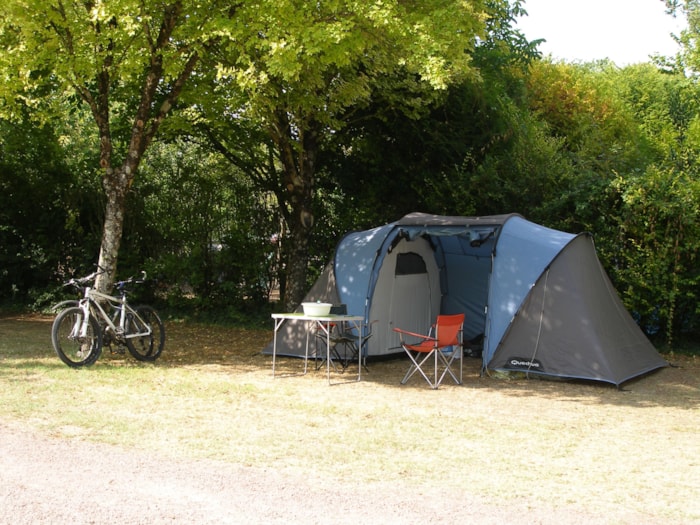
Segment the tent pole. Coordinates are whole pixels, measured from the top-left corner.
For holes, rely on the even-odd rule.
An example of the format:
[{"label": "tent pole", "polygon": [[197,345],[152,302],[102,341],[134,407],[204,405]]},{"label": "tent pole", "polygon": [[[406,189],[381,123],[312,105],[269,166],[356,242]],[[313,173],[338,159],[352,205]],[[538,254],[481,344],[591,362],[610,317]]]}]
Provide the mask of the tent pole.
[{"label": "tent pole", "polygon": [[550,267],[548,266],[545,273],[545,277],[543,289],[542,304],[541,303],[540,317],[537,336],[532,356],[530,360],[530,364],[528,366],[528,370],[527,374],[529,379],[529,372],[533,362],[538,352],[543,322],[547,291],[548,278],[550,271]]}]

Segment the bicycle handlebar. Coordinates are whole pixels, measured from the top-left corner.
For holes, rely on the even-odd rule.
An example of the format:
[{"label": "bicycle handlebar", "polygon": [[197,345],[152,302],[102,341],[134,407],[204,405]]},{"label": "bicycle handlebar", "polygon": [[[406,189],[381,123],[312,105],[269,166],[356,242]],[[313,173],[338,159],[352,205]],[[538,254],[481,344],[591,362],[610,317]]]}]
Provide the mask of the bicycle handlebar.
[{"label": "bicycle handlebar", "polygon": [[134,283],[139,284],[144,283],[146,279],[146,272],[142,270],[141,274],[141,278],[137,280],[137,278],[132,276],[125,280],[119,281],[114,284],[114,286],[121,290],[128,284]]},{"label": "bicycle handlebar", "polygon": [[[65,282],[63,286],[74,286],[81,289],[85,284],[93,281],[100,275],[106,271],[102,268],[98,266],[98,270],[82,278],[71,278],[69,281]],[[119,281],[113,284],[117,289],[121,290],[128,284],[134,283],[139,284],[144,283],[146,279],[146,272],[142,270],[140,280],[132,276],[125,280]]]},{"label": "bicycle handlebar", "polygon": [[80,278],[71,278],[69,281],[65,282],[63,286],[72,286],[81,287],[87,283],[95,280],[97,276],[104,272],[101,269],[92,273],[87,276]]}]

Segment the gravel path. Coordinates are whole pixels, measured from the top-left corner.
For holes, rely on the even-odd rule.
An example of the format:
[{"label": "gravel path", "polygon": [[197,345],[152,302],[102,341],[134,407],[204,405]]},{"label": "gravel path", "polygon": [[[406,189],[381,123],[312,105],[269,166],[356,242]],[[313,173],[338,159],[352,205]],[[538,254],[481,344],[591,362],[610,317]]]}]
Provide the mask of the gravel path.
[{"label": "gravel path", "polygon": [[549,524],[572,523],[649,523],[644,517],[620,514],[604,518],[572,509],[537,509],[524,502],[487,501],[461,488],[450,492],[443,487],[432,487],[419,491],[386,483],[357,486],[350,483],[318,478],[313,473],[265,470],[209,460],[175,460],[113,446],[82,441],[38,436],[0,424],[0,523],[17,525],[50,523],[93,524],[156,524],[171,523],[224,524],[331,523],[335,524],[454,523],[500,524],[507,523]]}]

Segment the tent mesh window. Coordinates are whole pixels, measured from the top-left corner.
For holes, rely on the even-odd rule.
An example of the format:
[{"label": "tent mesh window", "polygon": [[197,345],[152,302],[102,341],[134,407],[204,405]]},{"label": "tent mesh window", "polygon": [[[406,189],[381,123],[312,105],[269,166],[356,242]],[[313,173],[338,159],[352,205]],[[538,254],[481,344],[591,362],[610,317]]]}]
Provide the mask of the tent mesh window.
[{"label": "tent mesh window", "polygon": [[425,262],[419,254],[412,252],[403,253],[397,254],[396,262],[395,275],[403,275],[422,274],[427,273],[427,270]]}]

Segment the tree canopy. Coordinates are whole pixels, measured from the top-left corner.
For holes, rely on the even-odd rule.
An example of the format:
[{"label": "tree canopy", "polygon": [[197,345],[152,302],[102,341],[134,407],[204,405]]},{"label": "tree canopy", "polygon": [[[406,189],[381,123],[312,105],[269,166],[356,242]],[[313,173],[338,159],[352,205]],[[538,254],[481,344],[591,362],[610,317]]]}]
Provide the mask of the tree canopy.
[{"label": "tree canopy", "polygon": [[184,0],[89,2],[13,0],[2,5],[0,38],[8,50],[1,65],[5,73],[5,91],[0,94],[8,103],[6,114],[12,116],[17,102],[38,108],[52,106],[46,102],[76,99],[89,106],[99,136],[100,159],[107,202],[99,264],[106,269],[104,284],[98,279],[98,287],[107,287],[113,281],[122,234],[126,196],[145,152],[203,57],[217,72],[217,79],[229,80],[231,89],[245,93],[245,107],[228,108],[234,112],[249,111],[270,136],[281,166],[282,182],[277,197],[293,238],[289,259],[290,304],[300,300],[305,280],[309,231],[314,223],[311,205],[314,181],[314,167],[320,133],[334,126],[348,108],[369,98],[370,86],[386,74],[401,68],[434,88],[442,88],[469,70],[470,53],[487,17],[480,0],[366,3],[262,0],[223,7],[215,0],[204,3]]},{"label": "tree canopy", "polygon": [[[320,148],[379,93],[386,97],[393,93],[387,103],[414,114],[435,99],[434,93],[456,82],[477,74],[470,52],[484,32],[488,11],[480,0],[364,3],[352,1],[312,2],[270,0],[245,4],[229,19],[220,23],[219,29],[226,37],[219,40],[206,58],[217,75],[199,78],[195,91],[198,124],[206,129],[207,137],[238,166],[247,164],[260,186],[274,193],[289,231],[289,239],[283,243],[286,272],[285,300],[289,308],[299,303],[305,291],[309,240],[315,221],[313,202],[317,179],[316,167]],[[273,162],[266,155],[237,154],[243,126],[264,136]]]},{"label": "tree canopy", "polygon": [[144,154],[164,120],[171,110],[198,61],[202,47],[201,33],[204,25],[215,14],[215,3],[203,7],[200,3],[178,0],[171,2],[126,0],[105,2],[10,0],[0,6],[0,38],[5,50],[0,59],[2,111],[8,118],[15,118],[26,106],[42,121],[68,109],[74,104],[85,104],[89,109],[99,142],[99,162],[106,199],[103,234],[98,263],[106,272],[98,278],[98,288],[109,288],[114,278],[122,235],[126,198]]}]

